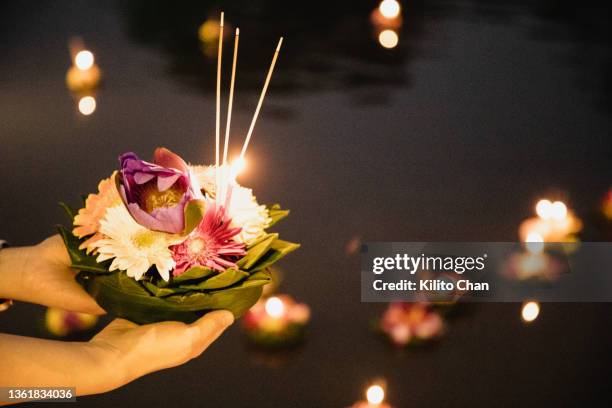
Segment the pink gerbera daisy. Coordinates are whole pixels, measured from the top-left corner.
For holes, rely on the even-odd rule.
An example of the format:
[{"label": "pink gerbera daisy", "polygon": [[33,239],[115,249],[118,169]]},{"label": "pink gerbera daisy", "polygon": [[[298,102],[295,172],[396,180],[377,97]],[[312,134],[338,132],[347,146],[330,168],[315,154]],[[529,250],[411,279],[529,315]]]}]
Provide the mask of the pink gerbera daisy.
[{"label": "pink gerbera daisy", "polygon": [[226,216],[225,207],[216,205],[216,203],[210,202],[203,219],[199,225],[184,242],[170,247],[176,264],[173,275],[177,277],[193,266],[203,266],[221,272],[228,268],[236,267],[235,261],[246,253],[244,244],[231,239],[241,232],[241,228],[230,228],[231,219]]}]

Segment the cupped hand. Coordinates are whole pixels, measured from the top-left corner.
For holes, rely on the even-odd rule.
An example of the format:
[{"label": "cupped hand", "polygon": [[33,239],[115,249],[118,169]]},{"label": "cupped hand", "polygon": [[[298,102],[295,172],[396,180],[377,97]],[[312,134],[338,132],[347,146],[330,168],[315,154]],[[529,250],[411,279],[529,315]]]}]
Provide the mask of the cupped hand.
[{"label": "cupped hand", "polygon": [[95,301],[75,280],[76,270],[70,267],[70,260],[62,239],[59,235],[54,235],[36,245],[29,247],[15,248],[16,251],[21,251],[22,261],[20,280],[17,284],[18,292],[14,299],[31,302],[72,311],[99,315],[106,313]]},{"label": "cupped hand", "polygon": [[90,350],[98,361],[100,367],[106,367],[110,372],[109,381],[102,383],[104,389],[96,392],[107,391],[121,386],[137,378],[152,372],[180,365],[198,356],[232,324],[234,320],[232,313],[224,310],[219,310],[207,314],[192,324],[170,321],[140,326],[124,319],[116,319],[88,342]]}]

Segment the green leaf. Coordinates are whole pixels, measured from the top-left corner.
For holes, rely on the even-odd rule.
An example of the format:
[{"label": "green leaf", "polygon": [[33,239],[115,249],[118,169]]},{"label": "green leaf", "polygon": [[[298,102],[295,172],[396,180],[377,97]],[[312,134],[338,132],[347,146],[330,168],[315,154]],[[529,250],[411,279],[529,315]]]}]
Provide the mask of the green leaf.
[{"label": "green leaf", "polygon": [[274,225],[281,220],[285,218],[289,215],[290,211],[291,210],[282,210],[279,204],[275,204],[268,208],[269,217],[271,218],[271,223],[267,226],[270,227]]},{"label": "green leaf", "polygon": [[187,235],[193,231],[200,223],[204,215],[206,207],[206,202],[203,200],[191,200],[185,207],[184,212],[185,226],[182,234]]},{"label": "green leaf", "polygon": [[73,222],[75,216],[79,213],[67,204],[63,202],[58,202],[59,206],[63,209],[69,218],[71,226]]},{"label": "green leaf", "polygon": [[281,240],[275,240],[272,244],[269,251],[256,262],[249,270],[251,272],[258,271],[269,267],[288,254],[298,249],[301,245],[299,244]]},{"label": "green leaf", "polygon": [[178,294],[185,293],[189,291],[189,289],[180,287],[164,287],[158,286],[153,283],[149,281],[144,280],[140,282],[150,293],[157,297],[165,297]]},{"label": "green leaf", "polygon": [[272,278],[270,271],[266,269],[267,270],[261,270],[254,273],[250,275],[249,279],[242,283],[242,287],[255,287],[262,286],[270,282]]},{"label": "green leaf", "polygon": [[246,255],[237,262],[237,266],[242,269],[248,269],[261,257],[266,253],[274,241],[278,239],[278,233],[271,233],[273,234],[268,234],[257,244],[248,249]]},{"label": "green leaf", "polygon": [[264,274],[260,275],[250,284],[253,275],[241,282],[229,288],[208,292],[193,292],[165,297],[157,297],[152,295],[142,286],[132,278],[128,277],[125,272],[118,272],[107,274],[97,274],[90,272],[82,272],[77,275],[77,280],[93,298],[97,301],[100,306],[113,316],[125,318],[139,324],[143,324],[168,320],[173,320],[191,323],[209,311],[222,309],[229,310],[237,318],[243,315],[259,298],[262,292],[261,286],[266,283]]},{"label": "green leaf", "polygon": [[180,287],[195,290],[211,290],[225,288],[230,286],[240,281],[241,280],[249,277],[248,273],[244,271],[233,269],[226,269],[225,271],[204,281],[197,284],[189,285],[183,285]]},{"label": "green leaf", "polygon": [[89,255],[83,250],[78,249],[82,241],[72,234],[72,232],[62,226],[58,226],[58,230],[65,244],[71,261],[71,267],[80,270],[101,273],[109,273],[108,268],[109,262],[98,263],[95,256]]},{"label": "green leaf", "polygon": [[215,271],[209,268],[204,267],[200,266],[194,266],[185,271],[182,275],[172,277],[170,284],[174,285],[188,281],[196,280],[205,278],[216,273]]}]

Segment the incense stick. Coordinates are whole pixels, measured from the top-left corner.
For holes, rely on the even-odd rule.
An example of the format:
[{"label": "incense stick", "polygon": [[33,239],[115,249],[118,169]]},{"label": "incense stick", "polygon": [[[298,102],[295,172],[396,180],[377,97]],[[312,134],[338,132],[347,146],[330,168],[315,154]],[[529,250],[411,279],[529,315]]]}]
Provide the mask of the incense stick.
[{"label": "incense stick", "polygon": [[228,108],[226,124],[224,145],[223,158],[223,164],[226,165],[227,163],[227,159],[230,131],[232,113],[235,76],[236,72],[237,58],[239,42],[239,28],[236,28],[232,67]]},{"label": "incense stick", "polygon": [[221,77],[222,55],[223,36],[224,18],[224,12],[221,12],[220,20],[218,50],[217,72],[216,95],[216,129],[215,138],[216,142],[215,161],[217,171],[216,172],[216,183],[215,190],[218,194],[219,186],[219,174],[220,148],[220,93]]},{"label": "incense stick", "polygon": [[276,48],[265,82],[251,123],[244,143],[242,149],[240,156],[240,160],[243,160],[249,143],[251,138],[254,127],[266,93],[277,59],[282,43],[284,37],[281,37]]}]

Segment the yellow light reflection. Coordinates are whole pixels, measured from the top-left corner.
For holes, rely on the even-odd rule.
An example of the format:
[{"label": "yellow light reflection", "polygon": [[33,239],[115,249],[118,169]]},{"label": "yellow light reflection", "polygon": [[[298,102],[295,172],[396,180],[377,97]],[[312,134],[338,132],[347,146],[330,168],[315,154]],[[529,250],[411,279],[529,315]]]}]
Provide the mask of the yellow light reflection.
[{"label": "yellow light reflection", "polygon": [[399,2],[395,0],[383,0],[379,5],[379,10],[382,15],[386,18],[391,19],[398,17],[400,13],[401,8]]},{"label": "yellow light reflection", "polygon": [[535,232],[528,232],[526,239],[526,247],[529,252],[533,254],[541,253],[544,248],[544,239],[539,233]]},{"label": "yellow light reflection", "polygon": [[524,303],[521,312],[521,316],[524,322],[530,323],[537,319],[540,312],[540,307],[538,302],[532,301]]},{"label": "yellow light reflection", "polygon": [[378,37],[379,43],[384,47],[388,49],[392,49],[398,45],[399,39],[398,34],[394,31],[390,29],[388,29],[381,32]]},{"label": "yellow light reflection", "polygon": [[96,109],[96,101],[94,97],[92,96],[86,96],[82,98],[81,98],[78,103],[78,108],[80,113],[86,116],[91,115]]}]

